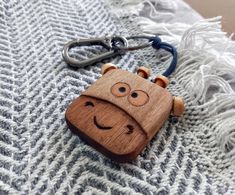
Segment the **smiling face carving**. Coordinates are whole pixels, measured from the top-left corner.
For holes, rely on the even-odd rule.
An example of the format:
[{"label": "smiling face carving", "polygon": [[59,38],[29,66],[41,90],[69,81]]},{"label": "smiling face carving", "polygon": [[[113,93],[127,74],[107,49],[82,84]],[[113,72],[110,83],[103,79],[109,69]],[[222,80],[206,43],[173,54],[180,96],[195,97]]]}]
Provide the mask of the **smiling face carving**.
[{"label": "smiling face carving", "polygon": [[135,159],[160,128],[167,119],[171,111],[173,100],[172,95],[165,89],[135,74],[122,70],[110,70],[85,91],[82,95],[73,101],[66,111],[66,120],[70,129],[77,134],[94,147],[112,159],[121,162],[129,161]]},{"label": "smiling face carving", "polygon": [[73,122],[69,125],[74,132],[84,137],[91,145],[95,145],[95,147],[100,149],[102,152],[106,153],[114,158],[116,156],[135,155],[133,156],[139,155],[135,153],[136,149],[141,150],[139,147],[143,145],[146,139],[146,136],[139,125],[130,117],[123,111],[114,105],[102,100],[82,95],[73,102],[68,109],[66,116],[68,124],[72,121]]}]

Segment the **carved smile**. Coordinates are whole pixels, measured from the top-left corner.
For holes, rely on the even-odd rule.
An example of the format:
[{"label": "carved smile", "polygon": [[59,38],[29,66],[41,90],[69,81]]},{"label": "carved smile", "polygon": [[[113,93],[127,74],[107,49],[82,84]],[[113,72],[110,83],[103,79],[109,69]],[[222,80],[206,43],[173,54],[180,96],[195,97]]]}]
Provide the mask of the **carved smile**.
[{"label": "carved smile", "polygon": [[97,119],[95,115],[93,119],[94,120],[94,124],[95,124],[97,128],[104,130],[109,130],[113,128],[111,127],[110,127],[106,126],[108,127],[100,125],[97,121]]}]

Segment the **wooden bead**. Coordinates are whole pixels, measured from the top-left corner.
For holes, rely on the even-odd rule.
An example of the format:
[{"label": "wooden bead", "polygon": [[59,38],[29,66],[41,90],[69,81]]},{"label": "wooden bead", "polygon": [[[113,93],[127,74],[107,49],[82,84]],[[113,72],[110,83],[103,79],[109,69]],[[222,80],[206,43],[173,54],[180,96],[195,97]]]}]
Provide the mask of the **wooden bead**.
[{"label": "wooden bead", "polygon": [[101,69],[101,74],[103,75],[109,71],[114,69],[118,69],[117,68],[114,64],[110,63],[107,63],[103,65]]},{"label": "wooden bead", "polygon": [[154,83],[156,84],[162,87],[162,88],[166,88],[168,86],[169,82],[170,82],[168,78],[162,75],[159,75],[155,78]]},{"label": "wooden bead", "polygon": [[174,116],[181,116],[183,113],[185,109],[184,105],[184,101],[182,97],[172,97],[174,98],[173,101],[173,105],[172,112]]},{"label": "wooden bead", "polygon": [[139,76],[147,79],[149,76],[151,72],[151,70],[143,66],[141,67],[139,67],[137,71],[137,73]]}]

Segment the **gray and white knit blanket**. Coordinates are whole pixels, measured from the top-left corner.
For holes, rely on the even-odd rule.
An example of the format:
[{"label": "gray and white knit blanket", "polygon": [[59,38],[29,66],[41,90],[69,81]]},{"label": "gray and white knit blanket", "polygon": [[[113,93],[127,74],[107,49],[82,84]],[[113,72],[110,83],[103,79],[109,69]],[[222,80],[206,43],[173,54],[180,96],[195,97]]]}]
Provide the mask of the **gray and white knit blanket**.
[{"label": "gray and white knit blanket", "polygon": [[[0,194],[114,194],[143,194],[147,195],[162,194],[235,194],[235,65],[234,44],[220,29],[220,18],[199,21],[200,17],[180,0],[109,0],[2,0],[0,4]],[[177,120],[168,120],[156,136],[134,162],[123,164],[114,163],[86,144],[77,136],[71,133],[66,124],[64,114],[67,106],[74,99],[100,76],[101,63],[82,69],[72,69],[62,60],[61,51],[66,42],[74,39],[96,37],[111,35],[135,35],[144,33],[160,35],[161,39],[177,46],[179,57],[176,72],[172,75],[169,90],[175,95],[183,96],[186,103],[186,113]],[[135,52],[131,52],[120,58],[116,58],[111,61],[122,68],[134,72],[140,66],[148,66],[152,68],[153,76],[161,72],[169,62],[171,56],[163,51],[156,51],[149,49],[143,49]]]}]

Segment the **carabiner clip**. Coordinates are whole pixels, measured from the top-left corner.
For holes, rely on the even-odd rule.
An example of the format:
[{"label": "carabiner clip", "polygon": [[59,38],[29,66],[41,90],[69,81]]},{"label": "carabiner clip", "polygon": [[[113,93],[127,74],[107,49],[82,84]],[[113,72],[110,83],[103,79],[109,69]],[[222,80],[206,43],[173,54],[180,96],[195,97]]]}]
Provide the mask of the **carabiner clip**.
[{"label": "carabiner clip", "polygon": [[[102,61],[102,60],[114,57],[118,55],[122,55],[127,51],[121,48],[127,48],[128,46],[128,42],[126,38],[121,36],[116,36],[114,37],[97,38],[91,39],[83,39],[71,41],[64,45],[63,52],[62,50],[62,55],[65,61],[70,65],[74,67],[81,68],[85,67],[92,64]],[[97,56],[81,61],[78,60],[74,58],[69,55],[69,50],[72,48],[79,46],[96,46],[94,45],[98,45],[103,47],[108,50],[108,51]]]},{"label": "carabiner clip", "polygon": [[[165,42],[162,42],[160,38],[157,36],[139,35],[137,36],[131,36],[124,38],[126,37],[118,36],[101,38],[89,39],[84,39],[72,41],[68,42],[64,47],[62,53],[64,59],[70,66],[81,68],[101,61],[105,59],[111,58],[116,56],[125,54],[128,51],[132,51],[152,46],[155,50],[163,49],[167,51],[172,54],[173,57],[171,62],[169,66],[162,75],[167,77],[171,75],[174,71],[176,67],[177,61],[177,53],[176,48],[172,45]],[[71,48],[79,46],[91,46],[98,45],[102,46],[108,50],[108,51],[104,53],[86,60],[80,61],[76,59],[71,57],[68,53]],[[147,40],[147,42],[142,43],[129,46],[128,41],[131,41],[130,40],[134,41],[143,40]]]}]

